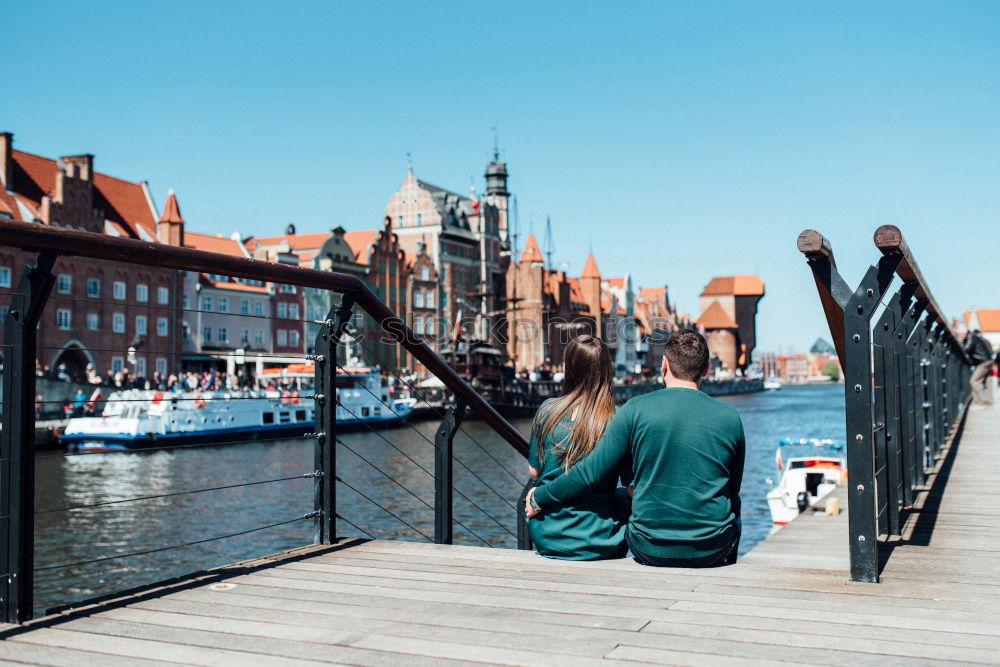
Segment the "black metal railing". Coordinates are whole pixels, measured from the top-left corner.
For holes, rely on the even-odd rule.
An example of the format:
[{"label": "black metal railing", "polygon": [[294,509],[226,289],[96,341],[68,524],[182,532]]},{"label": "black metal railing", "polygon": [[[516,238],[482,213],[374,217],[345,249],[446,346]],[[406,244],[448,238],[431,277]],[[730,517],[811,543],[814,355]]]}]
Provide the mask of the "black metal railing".
[{"label": "black metal railing", "polygon": [[[455,524],[474,541],[491,546],[496,542],[482,535],[484,524],[504,533],[521,548],[530,548],[520,503],[514,501],[524,482],[524,472],[516,473],[462,423],[469,412],[520,459],[527,456],[528,444],[523,436],[431,349],[356,276],[120,238],[45,225],[0,221],[0,246],[38,253],[12,292],[9,310],[4,319],[3,362],[3,407],[0,423],[0,556],[0,620],[19,624],[33,617],[35,572],[76,568],[217,541],[303,521],[313,521],[315,544],[332,544],[338,537],[338,522],[369,538],[379,532],[355,516],[345,516],[337,506],[338,485],[405,528],[406,534],[444,544],[453,543]],[[36,513],[34,430],[35,414],[45,409],[36,403],[36,326],[55,283],[53,265],[62,255],[305,287],[340,295],[320,325],[313,353],[303,357],[315,365],[313,391],[297,397],[314,405],[315,431],[304,435],[315,441],[313,468],[271,478],[46,508]],[[114,508],[132,503],[253,486],[267,487],[309,479],[313,486],[312,506],[260,526],[225,525],[206,535],[167,544],[139,544],[124,552],[88,555],[70,562],[34,566],[35,515]],[[337,429],[337,376],[347,371],[338,363],[337,349],[347,337],[377,359],[376,345],[401,346],[446,386],[456,399],[450,407],[439,409],[440,425],[430,438],[411,422],[402,424],[418,436],[411,442],[433,449],[433,464],[423,460],[429,449],[407,450],[390,431],[375,428],[359,415],[352,415],[367,438],[381,442],[420,479],[432,481],[433,498],[356,443]],[[354,463],[371,468],[376,477],[433,513],[433,532],[414,518],[414,513],[391,503],[345,474],[337,463],[338,449]],[[366,340],[350,327],[354,308],[366,312],[382,335],[379,340]],[[456,450],[455,440],[459,432],[475,453],[475,458]],[[475,521],[455,516],[455,495],[473,516]],[[414,388],[397,368],[385,368],[402,387]],[[217,400],[267,400],[255,393],[246,392]],[[192,445],[155,445],[142,451],[184,449]],[[393,411],[391,402],[371,393],[386,410]],[[88,452],[64,452],[45,456],[82,456]],[[497,519],[496,505],[504,518]]]},{"label": "black metal railing", "polygon": [[[870,267],[856,288],[849,287],[837,270],[831,244],[818,232],[806,229],[798,238],[798,249],[807,257],[843,369],[845,379],[850,557],[852,581],[878,582],[880,570],[880,547],[889,537],[900,536],[906,511],[913,506],[916,492],[924,489],[928,476],[961,426],[969,394],[970,362],[961,344],[932,295],[899,229],[887,224],[875,231],[874,242],[883,255]],[[889,292],[894,283],[901,283],[895,292]]]}]

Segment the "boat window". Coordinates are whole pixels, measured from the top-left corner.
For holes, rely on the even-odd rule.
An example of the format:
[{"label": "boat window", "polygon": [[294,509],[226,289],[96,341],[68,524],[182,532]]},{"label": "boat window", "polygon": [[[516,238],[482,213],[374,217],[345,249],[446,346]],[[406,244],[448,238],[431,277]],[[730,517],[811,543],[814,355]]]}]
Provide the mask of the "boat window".
[{"label": "boat window", "polygon": [[361,408],[361,416],[366,417],[370,415],[370,408],[366,406]]},{"label": "boat window", "polygon": [[281,424],[288,424],[291,420],[291,416],[289,412],[283,411],[279,413],[279,420]]},{"label": "boat window", "polygon": [[335,386],[338,388],[355,388],[355,383],[354,378],[349,376],[339,375],[336,378]]},{"label": "boat window", "polygon": [[381,408],[378,406],[377,405],[374,409],[374,413],[376,416],[381,415]]},{"label": "boat window", "polygon": [[296,422],[297,421],[305,421],[306,419],[306,411],[304,410],[296,410],[295,415]]},{"label": "boat window", "polygon": [[274,412],[264,412],[262,416],[262,423],[267,424],[274,424]]}]

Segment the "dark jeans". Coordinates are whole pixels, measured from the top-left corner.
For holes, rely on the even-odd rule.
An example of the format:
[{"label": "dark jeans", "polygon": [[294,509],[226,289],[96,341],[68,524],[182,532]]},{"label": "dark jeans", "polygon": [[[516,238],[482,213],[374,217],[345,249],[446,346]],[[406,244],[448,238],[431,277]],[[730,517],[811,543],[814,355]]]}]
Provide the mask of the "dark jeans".
[{"label": "dark jeans", "polygon": [[733,544],[716,553],[690,559],[680,558],[662,558],[645,554],[638,550],[630,539],[627,540],[629,548],[635,561],[642,565],[658,567],[705,568],[717,567],[734,564],[736,562],[742,527],[741,519],[737,518],[735,525],[736,536]]}]

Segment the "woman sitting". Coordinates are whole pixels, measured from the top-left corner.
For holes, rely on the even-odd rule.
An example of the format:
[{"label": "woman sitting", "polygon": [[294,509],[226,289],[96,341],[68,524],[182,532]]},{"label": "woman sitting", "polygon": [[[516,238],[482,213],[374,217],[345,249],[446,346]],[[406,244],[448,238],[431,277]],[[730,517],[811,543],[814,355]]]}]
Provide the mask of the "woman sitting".
[{"label": "woman sitting", "polygon": [[[528,470],[537,483],[549,482],[559,477],[593,450],[616,411],[612,390],[613,370],[611,356],[604,342],[592,336],[585,336],[571,342],[565,352],[564,396],[543,402],[536,414],[532,427]],[[626,554],[625,530],[628,518],[628,494],[617,488],[619,474],[627,484],[631,478],[630,466],[570,504],[549,510],[527,522],[537,553],[546,557],[571,560],[591,560],[622,557]]]}]

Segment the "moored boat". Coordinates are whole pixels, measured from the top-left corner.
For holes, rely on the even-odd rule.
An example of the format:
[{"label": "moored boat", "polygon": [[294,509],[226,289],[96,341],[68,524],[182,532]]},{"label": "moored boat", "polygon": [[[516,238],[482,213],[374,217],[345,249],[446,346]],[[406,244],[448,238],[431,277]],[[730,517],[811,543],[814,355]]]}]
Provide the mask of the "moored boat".
[{"label": "moored boat", "polygon": [[777,468],[781,476],[777,487],[769,478],[768,483],[771,487],[766,496],[773,522],[776,527],[785,525],[810,506],[830,493],[847,478],[847,469],[843,443],[838,443],[828,439],[780,440],[775,456]]}]

